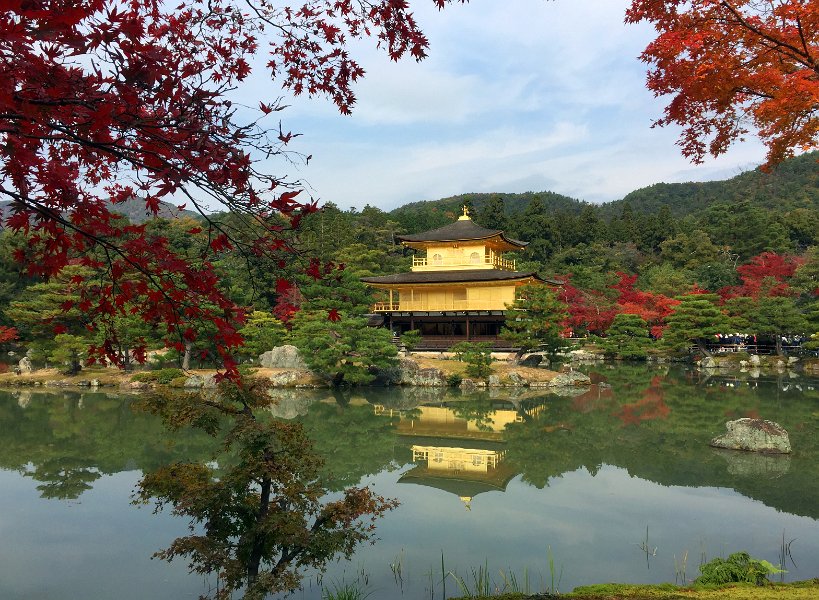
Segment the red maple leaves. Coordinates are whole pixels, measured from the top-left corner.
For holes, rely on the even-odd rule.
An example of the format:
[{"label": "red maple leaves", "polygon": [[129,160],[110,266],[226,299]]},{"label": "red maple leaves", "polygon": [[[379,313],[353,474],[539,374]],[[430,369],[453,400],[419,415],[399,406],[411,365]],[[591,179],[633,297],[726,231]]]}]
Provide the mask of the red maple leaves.
[{"label": "red maple leaves", "polygon": [[[256,168],[259,160],[284,156],[292,135],[260,123],[264,116],[283,107],[259,99],[257,117],[235,107],[227,96],[249,76],[255,55],[266,45],[272,77],[296,93],[328,96],[343,114],[356,102],[351,86],[364,72],[347,51],[350,38],[375,36],[394,60],[406,54],[421,59],[428,44],[404,1],[307,0],[294,8],[263,0],[240,6],[228,0],[187,0],[172,6],[155,0],[126,2],[107,0],[5,0],[0,13],[0,198],[11,201],[12,213],[5,225],[30,233],[31,249],[16,256],[27,263],[31,274],[51,278],[73,260],[93,269],[100,276],[74,282],[82,288],[82,308],[93,320],[108,321],[113,333],[115,316],[129,314],[166,327],[170,337],[179,340],[201,319],[216,324],[212,346],[229,363],[229,353],[242,339],[235,333],[245,311],[232,303],[220,287],[213,263],[225,251],[270,257],[277,266],[291,250],[280,236],[285,226],[296,227],[303,214],[317,209],[314,199],[299,200],[300,185]],[[157,214],[164,200],[183,200],[209,218],[210,248],[199,257],[177,256],[166,239],[147,236],[145,227],[127,223],[110,212],[110,205],[139,196],[150,213]],[[228,230],[208,217],[207,206],[215,204],[240,216],[249,225],[244,231]],[[111,344],[103,343],[96,351],[107,356]],[[450,0],[434,0],[439,8]]]},{"label": "red maple leaves", "polygon": [[609,288],[617,293],[615,297],[608,297],[602,293],[594,291],[583,291],[569,283],[570,277],[562,276],[567,281],[560,289],[559,298],[568,305],[569,316],[565,325],[575,331],[585,331],[599,335],[608,330],[617,314],[621,313],[638,315],[646,321],[652,336],[661,337],[665,324],[665,318],[674,312],[674,307],[680,302],[661,294],[637,290],[635,286],[638,276],[617,272],[619,280]]},{"label": "red maple leaves", "polygon": [[665,319],[674,312],[674,307],[678,305],[679,301],[661,294],[642,291],[633,289],[638,277],[638,275],[629,275],[621,272],[617,274],[621,280],[612,287],[620,292],[617,302],[620,307],[619,313],[639,315],[648,324],[650,334],[656,338],[660,338],[665,327]]},{"label": "red maple leaves", "polygon": [[769,164],[778,162],[797,151],[816,147],[819,135],[819,3],[801,0],[779,0],[775,2],[759,2],[752,0],[633,0],[625,21],[635,23],[644,20],[653,23],[658,33],[640,57],[653,68],[648,72],[647,85],[657,95],[668,95],[673,97],[657,125],[677,124],[684,128],[679,143],[684,155],[700,163],[706,153],[719,156],[732,142],[743,139],[752,124],[768,147]]},{"label": "red maple leaves", "polygon": [[743,284],[718,290],[723,299],[745,296],[757,299],[761,296],[788,296],[794,293],[788,282],[800,265],[804,264],[805,260],[797,256],[781,255],[771,252],[766,252],[752,258],[749,263],[737,267],[737,271]]}]

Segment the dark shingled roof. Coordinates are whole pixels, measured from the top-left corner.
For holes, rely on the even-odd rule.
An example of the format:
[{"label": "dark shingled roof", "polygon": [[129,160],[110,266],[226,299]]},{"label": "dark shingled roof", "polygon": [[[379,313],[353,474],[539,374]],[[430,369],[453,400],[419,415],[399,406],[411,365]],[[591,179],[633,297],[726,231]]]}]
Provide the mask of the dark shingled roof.
[{"label": "dark shingled roof", "polygon": [[501,230],[493,230],[484,228],[476,224],[470,219],[460,219],[455,222],[439,228],[416,234],[396,236],[399,241],[406,242],[448,242],[485,239],[498,236],[514,246],[525,247],[529,243],[508,238]]},{"label": "dark shingled roof", "polygon": [[[535,272],[523,272],[485,269],[483,270],[461,270],[445,271],[411,272],[382,276],[360,278],[363,283],[384,284],[444,283],[455,283],[509,281],[531,278],[544,282]],[[563,282],[546,280],[548,283],[559,285]]]}]

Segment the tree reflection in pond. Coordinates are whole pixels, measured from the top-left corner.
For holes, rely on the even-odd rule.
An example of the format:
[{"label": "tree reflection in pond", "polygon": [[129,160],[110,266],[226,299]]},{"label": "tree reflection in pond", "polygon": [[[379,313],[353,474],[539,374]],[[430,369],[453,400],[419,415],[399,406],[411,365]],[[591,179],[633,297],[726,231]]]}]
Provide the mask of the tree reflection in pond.
[{"label": "tree reflection in pond", "polygon": [[[471,396],[456,389],[357,389],[336,397],[325,391],[288,391],[276,414],[301,423],[326,461],[319,474],[323,485],[331,491],[373,482],[378,493],[401,498],[403,506],[379,523],[379,541],[373,550],[363,549],[354,558],[376,573],[386,559],[405,550],[406,561],[422,572],[430,566],[423,559],[445,548],[448,563],[475,566],[502,553],[504,567],[515,567],[552,545],[560,562],[584,569],[586,561],[612,565],[613,576],[640,581],[640,572],[628,570],[630,557],[650,521],[652,543],[660,547],[651,575],[673,580],[673,566],[664,574],[659,565],[678,551],[700,552],[696,536],[692,542],[676,525],[718,537],[705,548],[711,556],[741,547],[766,551],[765,537],[799,537],[794,549],[801,569],[787,576],[793,578],[813,577],[819,562],[804,555],[819,550],[811,532],[819,539],[819,381],[808,378],[703,375],[675,368],[621,365],[596,367],[589,373],[596,384],[568,398],[533,389],[492,389]],[[97,485],[104,489],[118,471],[149,470],[180,460],[207,461],[214,451],[214,440],[188,430],[169,436],[157,420],[130,412],[130,399],[115,395],[30,392],[0,396],[0,425],[4,434],[0,466],[32,478],[31,491],[54,500],[90,497],[82,506],[91,507]],[[725,420],[751,415],[775,420],[788,429],[795,452],[789,457],[772,457],[715,450],[706,443],[724,430]],[[168,537],[157,529],[153,549]],[[566,579],[576,585],[585,581],[583,573]],[[608,573],[597,569],[592,582]],[[320,597],[308,591],[304,598]]]}]

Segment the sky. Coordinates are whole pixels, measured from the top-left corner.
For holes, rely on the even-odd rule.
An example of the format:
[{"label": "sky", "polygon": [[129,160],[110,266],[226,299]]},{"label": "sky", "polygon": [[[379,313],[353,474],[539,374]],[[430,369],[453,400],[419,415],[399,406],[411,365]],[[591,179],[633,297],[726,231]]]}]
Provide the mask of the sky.
[{"label": "sky", "polygon": [[[754,138],[733,147],[726,155],[697,166],[682,157],[676,144],[678,128],[651,128],[652,121],[660,116],[668,98],[656,99],[645,87],[646,65],[637,57],[653,37],[650,25],[626,25],[622,22],[629,0],[474,0],[438,11],[430,0],[413,0],[412,9],[430,41],[429,57],[420,63],[410,59],[394,63],[370,41],[356,45],[356,55],[368,74],[355,87],[357,102],[352,116],[341,116],[329,100],[284,97],[290,107],[279,114],[284,129],[302,134],[289,148],[313,156],[307,166],[287,165],[289,176],[305,181],[312,196],[345,209],[372,205],[387,211],[407,203],[467,193],[550,191],[595,203],[617,200],[630,191],[656,183],[727,179],[764,162],[764,147]],[[281,171],[281,163],[269,167]]]}]

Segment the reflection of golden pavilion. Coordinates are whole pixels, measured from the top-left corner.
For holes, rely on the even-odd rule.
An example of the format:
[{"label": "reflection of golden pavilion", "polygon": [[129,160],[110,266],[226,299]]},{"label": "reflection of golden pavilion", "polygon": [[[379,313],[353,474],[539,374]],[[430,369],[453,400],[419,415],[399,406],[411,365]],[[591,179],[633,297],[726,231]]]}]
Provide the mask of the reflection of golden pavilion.
[{"label": "reflection of golden pavilion", "polygon": [[416,466],[401,476],[398,483],[408,483],[436,488],[457,495],[470,510],[472,498],[481,493],[491,491],[505,491],[506,485],[516,473],[503,462],[506,451],[503,439],[503,431],[508,424],[521,421],[522,416],[506,402],[477,415],[462,411],[467,406],[456,403],[445,406],[422,406],[402,415],[397,427],[399,435],[412,438],[415,443],[411,443],[412,459]]},{"label": "reflection of golden pavilion", "polygon": [[429,470],[446,470],[456,473],[467,472],[486,473],[491,469],[495,469],[505,454],[505,451],[459,448],[455,447],[445,448],[433,446],[412,445],[413,462],[426,461]]},{"label": "reflection of golden pavilion", "polygon": [[469,439],[502,440],[504,430],[508,424],[522,421],[522,417],[516,409],[499,408],[491,411],[483,419],[471,418],[464,418],[457,415],[457,404],[454,408],[447,406],[421,406],[414,410],[412,416],[403,415],[397,426],[398,434],[417,436],[436,436],[459,439]]},{"label": "reflection of golden pavilion", "polygon": [[[507,484],[516,473],[502,461],[507,451],[499,447],[473,447],[467,448],[442,445],[412,445],[413,461],[418,465],[398,478],[400,483],[406,483],[435,488],[458,496],[470,511],[472,499],[479,494],[491,491],[505,491]],[[441,444],[446,444],[446,440],[435,440]]]}]

